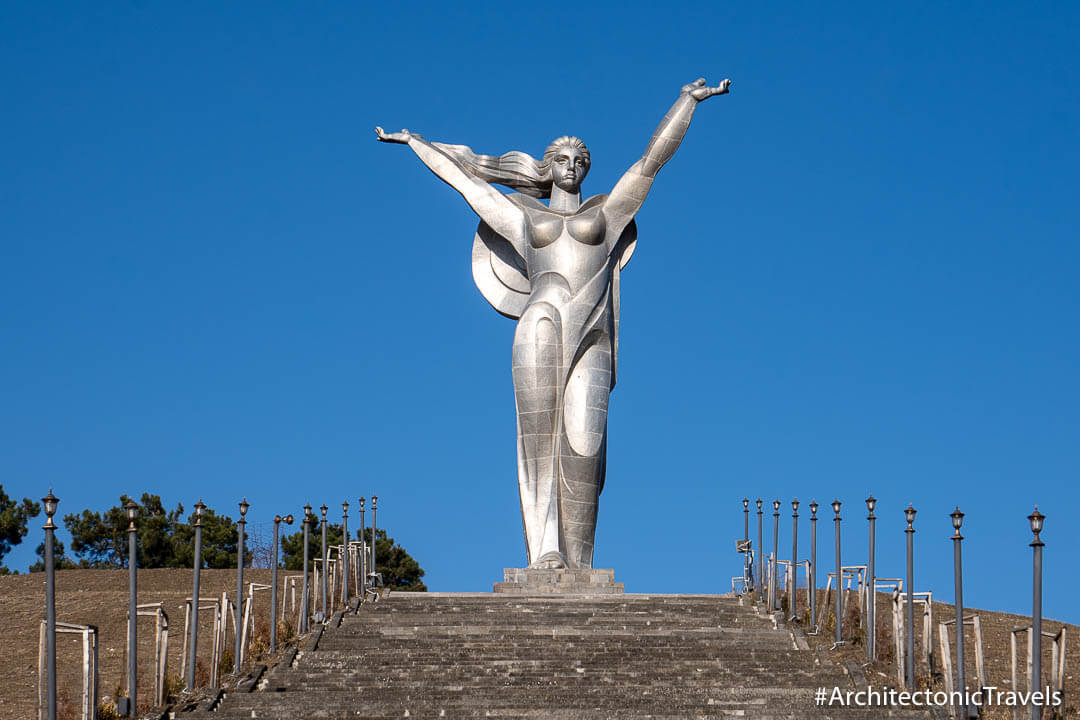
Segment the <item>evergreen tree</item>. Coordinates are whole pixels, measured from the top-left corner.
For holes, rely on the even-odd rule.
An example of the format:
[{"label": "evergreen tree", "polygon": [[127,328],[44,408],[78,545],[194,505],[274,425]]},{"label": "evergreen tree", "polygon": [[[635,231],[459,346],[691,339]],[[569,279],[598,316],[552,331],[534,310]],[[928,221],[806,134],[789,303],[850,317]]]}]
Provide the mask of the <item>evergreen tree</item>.
[{"label": "evergreen tree", "polygon": [[[0,485],[0,563],[2,563],[3,558],[14,546],[19,544],[28,532],[28,525],[29,519],[37,516],[41,511],[40,504],[25,497],[20,504],[5,493],[2,485]],[[7,575],[11,571],[5,566],[0,564],[0,575]]]},{"label": "evergreen tree", "polygon": [[[208,507],[203,513],[201,521],[202,529],[202,567],[220,569],[236,567],[237,551],[237,525],[228,515],[219,515]],[[188,518],[189,522],[178,524],[172,536],[173,556],[176,564],[171,567],[191,567],[194,562],[194,513]]]},{"label": "evergreen tree", "polygon": [[[416,560],[410,556],[404,548],[396,544],[393,538],[389,537],[384,529],[376,529],[376,571],[381,574],[383,582],[387,587],[395,590],[424,592],[428,589],[421,579],[425,573]],[[371,541],[371,528],[364,528],[364,540],[370,545]]]},{"label": "evergreen tree", "polygon": [[[79,569],[81,565],[65,554],[65,547],[63,542],[54,537],[54,570],[75,569]],[[29,572],[44,572],[45,568],[44,557],[45,559],[45,544],[43,540],[35,550],[38,560],[29,567]]]},{"label": "evergreen tree", "polygon": [[[300,530],[282,537],[282,557],[284,568],[291,571],[303,571],[303,530],[302,525]],[[320,521],[312,523],[309,535],[309,563],[321,556],[322,546]],[[327,547],[342,545],[343,529],[341,524],[327,523]]]},{"label": "evergreen tree", "polygon": [[[159,496],[144,493],[137,505],[137,560],[139,568],[168,568],[191,567],[194,560],[194,513],[183,522],[184,508],[180,503],[173,510],[166,512]],[[101,513],[86,510],[64,516],[64,523],[72,537],[72,552],[78,560],[78,566],[88,568],[126,568],[128,561],[128,522],[125,507],[131,498],[122,494],[119,504]],[[237,550],[237,525],[229,516],[216,514],[212,509],[206,509],[202,518],[202,547],[203,567],[216,568],[235,567]]]},{"label": "evergreen tree", "polygon": [[[393,538],[387,536],[386,530],[378,529],[376,547],[376,566],[386,586],[397,590],[426,591],[427,587],[421,580],[425,573],[416,560],[402,547],[396,544]],[[302,528],[281,538],[284,569],[295,571],[303,571],[303,532]],[[309,562],[321,556],[321,531],[318,522],[312,525],[309,537]],[[342,545],[342,524],[327,524],[327,546]],[[371,528],[364,528],[364,539],[370,546],[371,538]],[[352,539],[360,540],[360,531],[350,533]]]}]

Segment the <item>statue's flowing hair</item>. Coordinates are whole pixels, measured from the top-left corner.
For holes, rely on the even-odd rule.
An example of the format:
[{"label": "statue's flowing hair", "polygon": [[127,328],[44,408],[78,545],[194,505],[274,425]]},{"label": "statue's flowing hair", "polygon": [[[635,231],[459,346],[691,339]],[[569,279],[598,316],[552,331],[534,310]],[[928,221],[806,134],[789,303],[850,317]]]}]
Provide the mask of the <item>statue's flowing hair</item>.
[{"label": "statue's flowing hair", "polygon": [[511,151],[499,156],[477,154],[467,146],[431,143],[436,147],[462,165],[468,173],[488,183],[503,185],[530,196],[538,198],[550,198],[552,184],[551,165],[558,149],[564,146],[573,147],[582,152],[586,170],[591,166],[591,155],[582,140],[572,136],[562,136],[550,144],[539,161],[527,153],[516,151]]}]

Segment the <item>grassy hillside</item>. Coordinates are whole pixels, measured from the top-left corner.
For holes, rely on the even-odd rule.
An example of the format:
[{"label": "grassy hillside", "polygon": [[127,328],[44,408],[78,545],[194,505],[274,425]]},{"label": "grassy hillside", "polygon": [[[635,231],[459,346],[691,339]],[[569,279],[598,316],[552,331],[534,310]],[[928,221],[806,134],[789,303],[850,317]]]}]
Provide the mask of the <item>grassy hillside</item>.
[{"label": "grassy hillside", "polygon": [[[126,688],[126,631],[128,599],[128,574],[126,570],[66,570],[56,573],[56,612],[58,621],[97,626],[99,634],[100,695],[114,697],[118,688]],[[0,626],[7,636],[0,659],[0,717],[13,719],[36,718],[39,624],[44,617],[45,578],[43,573],[0,577]],[[192,570],[138,570],[138,603],[164,602],[169,619],[168,673],[179,686],[187,671],[180,666],[184,637],[184,601],[192,594]],[[80,635],[60,634],[57,641],[58,717],[77,717],[81,693],[82,642]],[[139,684],[140,709],[149,708],[153,690],[151,666],[154,652],[153,618],[140,617],[138,628],[140,677]],[[236,583],[236,570],[202,570],[200,596],[219,597],[224,589],[234,599]],[[198,677],[208,678],[212,636],[212,613],[200,613]],[[256,592],[256,617],[257,635],[268,637],[269,591]],[[245,570],[245,582],[270,583],[270,570]],[[279,571],[279,587],[283,586],[285,577],[299,573]],[[234,633],[230,619],[228,647],[231,653]]]}]

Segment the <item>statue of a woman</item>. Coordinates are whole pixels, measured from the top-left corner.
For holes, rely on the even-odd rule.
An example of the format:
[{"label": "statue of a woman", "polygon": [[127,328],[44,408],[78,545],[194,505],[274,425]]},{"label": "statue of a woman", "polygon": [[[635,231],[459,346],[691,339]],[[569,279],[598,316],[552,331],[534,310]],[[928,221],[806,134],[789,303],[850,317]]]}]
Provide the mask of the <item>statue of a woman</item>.
[{"label": "statue of a woman", "polygon": [[[628,261],[636,241],[635,216],[661,167],[672,157],[684,136],[698,101],[729,92],[728,79],[713,88],[701,79],[688,85],[657,128],[642,157],[621,178],[609,195],[596,195],[581,203],[580,187],[590,167],[590,153],[578,137],[560,137],[549,146],[540,161],[522,152],[510,152],[498,157],[478,155],[466,147],[429,142],[411,132],[387,133],[376,127],[379,141],[408,144],[427,167],[461,194],[481,219],[473,247],[473,276],[480,290],[497,311],[518,321],[512,348],[512,373],[516,399],[518,479],[529,566],[535,568],[592,568],[598,500],[605,478],[608,395],[615,385],[619,314],[619,273]],[[491,185],[502,184],[519,192],[507,196]],[[547,206],[534,198],[550,198]]]}]

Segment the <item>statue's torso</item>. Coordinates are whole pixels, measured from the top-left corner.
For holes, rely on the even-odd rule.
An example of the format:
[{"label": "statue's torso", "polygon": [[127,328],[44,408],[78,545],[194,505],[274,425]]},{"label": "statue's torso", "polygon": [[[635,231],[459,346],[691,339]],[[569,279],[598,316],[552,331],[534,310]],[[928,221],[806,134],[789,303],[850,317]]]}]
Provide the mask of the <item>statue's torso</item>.
[{"label": "statue's torso", "polygon": [[575,213],[565,214],[553,211],[534,200],[519,203],[523,208],[527,216],[526,228],[527,244],[525,257],[528,275],[534,294],[553,284],[561,286],[573,297],[598,273],[607,270],[610,251],[602,209],[604,196],[597,196],[588,200]]}]

